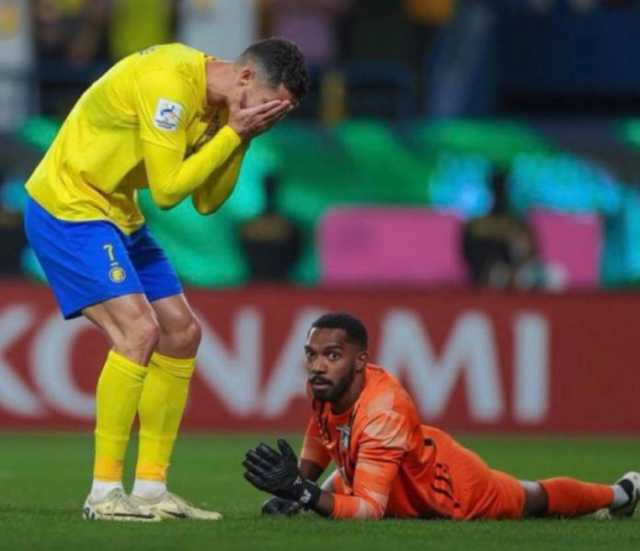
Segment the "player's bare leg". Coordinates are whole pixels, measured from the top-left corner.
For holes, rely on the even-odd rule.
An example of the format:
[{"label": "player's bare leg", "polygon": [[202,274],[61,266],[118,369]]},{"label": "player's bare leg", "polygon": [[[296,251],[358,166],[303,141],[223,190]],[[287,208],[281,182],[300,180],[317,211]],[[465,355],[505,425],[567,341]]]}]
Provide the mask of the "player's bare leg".
[{"label": "player's bare leg", "polygon": [[132,294],[114,298],[99,304],[88,307],[83,310],[83,315],[100,328],[109,339],[112,349],[122,355],[141,365],[146,365],[160,338],[161,332],[155,312],[143,294]]},{"label": "player's bare leg", "polygon": [[146,365],[157,343],[160,332],[154,312],[143,294],[131,294],[115,298],[87,308],[82,313],[102,330],[112,345],[99,379],[96,394],[96,420],[94,478],[91,491],[82,510],[87,519],[140,521],[159,520],[158,515],[143,510],[127,497],[122,488],[122,474],[124,458],[131,429],[147,373]]},{"label": "player's bare leg", "polygon": [[158,321],[160,331],[159,342],[149,361],[149,371],[142,394],[139,407],[140,429],[140,442],[136,478],[131,498],[132,502],[155,513],[163,518],[190,518],[206,520],[216,520],[222,517],[219,513],[199,509],[167,490],[167,471],[188,395],[189,384],[195,365],[195,358],[201,337],[200,325],[184,296],[180,294],[154,301],[151,305]]},{"label": "player's bare leg", "polygon": [[151,305],[156,315],[158,321],[160,332],[158,344],[156,350],[162,354],[179,358],[191,358],[196,355],[201,339],[201,331],[200,324],[183,294],[181,294],[154,301]]}]

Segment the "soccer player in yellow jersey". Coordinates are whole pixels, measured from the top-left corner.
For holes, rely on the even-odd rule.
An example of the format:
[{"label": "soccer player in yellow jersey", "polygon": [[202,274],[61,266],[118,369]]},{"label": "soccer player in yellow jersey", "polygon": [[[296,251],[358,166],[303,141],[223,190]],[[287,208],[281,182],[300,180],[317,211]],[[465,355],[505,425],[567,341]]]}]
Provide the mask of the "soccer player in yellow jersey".
[{"label": "soccer player in yellow jersey", "polygon": [[[214,213],[232,193],[250,139],[273,126],[301,101],[308,89],[308,76],[301,53],[295,45],[282,39],[268,39],[251,45],[235,62],[219,60],[181,44],[157,45],[119,61],[84,93],[67,118],[54,142],[26,185],[30,197],[24,217],[27,234],[66,319],[84,315],[104,332],[112,345],[98,381],[93,484],[82,513],[90,519],[155,521],[164,518],[219,519],[218,513],[197,509],[166,489],[167,471],[187,397],[201,335],[199,324],[184,296],[174,270],[149,233],[137,203],[137,189],[148,187],[155,203],[166,210],[189,196],[200,214]],[[139,448],[135,482],[131,496],[125,495],[122,485],[123,461],[136,412],[140,423]]]}]

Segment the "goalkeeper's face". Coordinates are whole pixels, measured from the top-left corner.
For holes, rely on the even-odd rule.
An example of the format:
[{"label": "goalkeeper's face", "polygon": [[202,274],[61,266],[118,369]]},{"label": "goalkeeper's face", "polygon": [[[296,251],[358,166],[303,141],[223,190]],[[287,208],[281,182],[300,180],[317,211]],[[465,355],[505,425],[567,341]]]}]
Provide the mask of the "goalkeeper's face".
[{"label": "goalkeeper's face", "polygon": [[367,353],[356,343],[349,341],[344,330],[338,329],[313,328],[308,335],[305,347],[306,368],[309,386],[314,399],[336,403],[351,390],[357,378],[362,376],[368,360]]}]

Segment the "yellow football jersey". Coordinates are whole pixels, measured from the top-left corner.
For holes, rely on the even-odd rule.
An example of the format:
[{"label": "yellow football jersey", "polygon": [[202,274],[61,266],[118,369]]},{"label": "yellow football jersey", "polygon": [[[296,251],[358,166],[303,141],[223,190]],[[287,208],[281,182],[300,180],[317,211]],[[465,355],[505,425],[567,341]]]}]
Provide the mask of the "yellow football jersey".
[{"label": "yellow football jersey", "polygon": [[[110,220],[126,233],[132,233],[145,222],[137,204],[137,189],[148,185],[142,150],[143,140],[188,155],[190,147],[210,137],[211,114],[206,112],[206,85],[205,66],[207,55],[179,43],[152,47],[127,57],[116,64],[84,93],[68,116],[55,140],[26,185],[29,195],[56,218],[69,221]],[[226,126],[227,137],[231,148],[237,148],[242,140]],[[217,123],[219,129],[226,114],[220,112]],[[243,152],[237,156],[240,163]]]}]

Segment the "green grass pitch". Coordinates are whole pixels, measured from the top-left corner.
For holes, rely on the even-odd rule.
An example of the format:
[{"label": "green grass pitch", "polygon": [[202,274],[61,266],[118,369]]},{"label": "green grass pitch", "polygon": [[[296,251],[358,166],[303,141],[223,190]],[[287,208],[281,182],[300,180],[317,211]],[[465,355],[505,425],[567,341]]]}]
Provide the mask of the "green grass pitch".
[{"label": "green grass pitch", "polygon": [[[91,437],[85,434],[18,434],[0,433],[0,550],[126,550],[243,550],[250,549],[286,551],[309,550],[458,550],[472,551],[489,550],[640,550],[640,515],[625,521],[567,520],[544,520],[458,523],[443,521],[328,521],[310,513],[291,519],[264,519],[259,516],[259,506],[266,497],[249,486],[242,477],[241,461],[245,450],[259,441],[258,436],[216,435],[183,436],[177,446],[171,478],[172,489],[194,502],[221,511],[225,517],[221,522],[168,521],[158,524],[103,523],[82,521],[80,510],[90,483]],[[492,466],[525,478],[571,475],[589,480],[609,482],[631,468],[640,468],[640,441],[628,439],[592,439],[490,438],[461,438],[466,445],[479,452]],[[133,467],[131,450],[128,472]],[[300,438],[292,438],[297,446]]]}]

